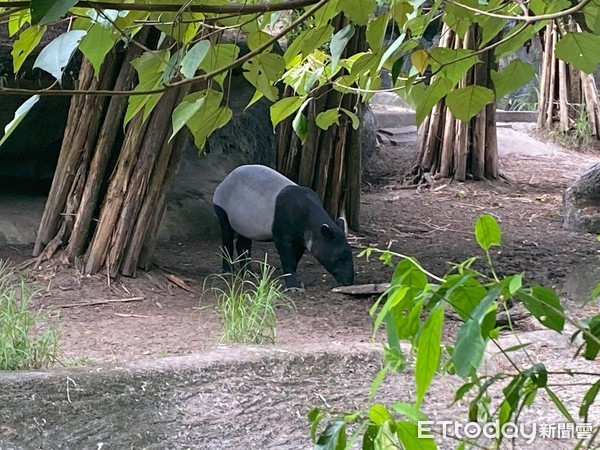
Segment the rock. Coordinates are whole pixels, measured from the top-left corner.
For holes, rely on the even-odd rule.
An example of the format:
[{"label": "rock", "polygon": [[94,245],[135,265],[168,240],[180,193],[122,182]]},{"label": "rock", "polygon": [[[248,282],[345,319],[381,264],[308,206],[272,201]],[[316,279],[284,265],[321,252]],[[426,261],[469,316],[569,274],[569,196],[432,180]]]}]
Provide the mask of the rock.
[{"label": "rock", "polygon": [[565,190],[563,197],[564,219],[563,226],[570,231],[578,231],[596,233],[600,233],[600,164],[596,164],[584,172],[578,180]]}]

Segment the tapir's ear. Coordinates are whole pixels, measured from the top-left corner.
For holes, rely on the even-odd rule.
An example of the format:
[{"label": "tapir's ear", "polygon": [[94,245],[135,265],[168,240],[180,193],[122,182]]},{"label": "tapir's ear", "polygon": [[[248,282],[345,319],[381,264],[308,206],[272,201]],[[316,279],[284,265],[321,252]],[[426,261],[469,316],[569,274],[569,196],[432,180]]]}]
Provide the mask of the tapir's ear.
[{"label": "tapir's ear", "polygon": [[345,236],[347,235],[347,223],[345,218],[341,217],[340,217],[336,219],[336,223],[341,230],[343,231]]},{"label": "tapir's ear", "polygon": [[333,238],[333,229],[332,231],[328,224],[322,224],[321,227],[321,233],[326,239],[330,239]]}]

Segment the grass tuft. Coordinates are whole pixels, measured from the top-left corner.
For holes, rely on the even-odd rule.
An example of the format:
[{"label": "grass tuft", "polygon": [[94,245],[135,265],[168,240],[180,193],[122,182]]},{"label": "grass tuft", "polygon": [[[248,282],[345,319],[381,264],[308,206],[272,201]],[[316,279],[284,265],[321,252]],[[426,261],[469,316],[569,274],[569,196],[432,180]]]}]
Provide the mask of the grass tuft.
[{"label": "grass tuft", "polygon": [[[251,343],[255,344],[274,343],[276,335],[276,306],[285,304],[295,311],[295,306],[283,287],[282,277],[276,277],[274,268],[268,264],[265,255],[265,260],[256,262],[259,268],[257,273],[247,270],[242,270],[230,275],[212,275],[210,288],[217,300],[217,311],[222,327],[221,343]],[[233,264],[238,263],[237,259]]]},{"label": "grass tuft", "polygon": [[36,369],[47,367],[56,361],[59,333],[57,328],[44,316],[29,309],[29,303],[35,291],[21,276],[12,270],[8,264],[0,260],[0,370],[13,370]]}]

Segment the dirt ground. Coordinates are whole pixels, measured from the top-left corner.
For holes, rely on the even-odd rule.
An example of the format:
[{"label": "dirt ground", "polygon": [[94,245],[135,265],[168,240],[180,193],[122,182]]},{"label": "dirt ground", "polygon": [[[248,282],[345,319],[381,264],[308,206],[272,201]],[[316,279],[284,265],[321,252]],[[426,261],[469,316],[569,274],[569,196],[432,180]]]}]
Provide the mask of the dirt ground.
[{"label": "dirt ground", "polygon": [[[441,179],[431,188],[418,190],[401,185],[402,174],[410,167],[415,155],[415,136],[407,138],[400,145],[381,148],[377,161],[365,170],[362,204],[362,229],[350,238],[356,253],[367,246],[386,248],[417,257],[426,269],[442,275],[455,263],[474,255],[481,255],[472,235],[477,215],[490,212],[498,219],[503,230],[503,247],[492,255],[498,275],[524,271],[526,282],[553,285],[561,294],[568,309],[575,313],[599,311],[598,304],[582,303],[600,270],[598,255],[600,244],[594,235],[572,233],[561,228],[561,203],[563,190],[591,165],[600,161],[599,154],[573,152],[534,139],[530,125],[516,124],[499,128],[499,137],[502,173],[510,182],[449,182]],[[201,296],[208,276],[220,268],[218,241],[186,241],[161,244],[156,253],[156,267],[150,273],[141,272],[137,279],[123,278],[109,283],[105,275],[85,276],[56,262],[43,264],[28,274],[40,290],[31,306],[52,315],[60,328],[61,364],[69,366],[112,363],[117,365],[136,360],[220,350],[230,354],[228,347],[219,346],[220,326],[215,310],[215,299],[209,290]],[[299,271],[307,291],[294,295],[296,313],[285,307],[278,309],[276,347],[288,350],[337,346],[350,349],[372,341],[372,317],[367,313],[377,297],[355,298],[331,292],[335,282],[309,254],[302,260]],[[568,342],[570,331],[559,337],[543,329],[531,319],[518,324],[521,340],[530,341],[537,360],[546,362],[548,370],[574,370],[597,372],[595,363],[573,358],[574,349]],[[353,391],[356,398],[368,395],[365,377],[372,379],[365,367],[345,365],[339,377],[328,375],[321,385],[331,396]],[[458,381],[449,376],[434,381],[434,394],[428,396],[424,406],[433,419],[455,419],[461,410],[450,406]],[[356,259],[356,284],[388,282],[392,271],[377,260]],[[574,416],[592,379],[570,379],[555,388]],[[549,423],[564,422],[548,397],[541,396],[527,413],[527,417]],[[385,398],[410,400],[414,393],[410,373],[404,374]],[[30,259],[32,247],[0,246],[0,257],[18,264]],[[296,411],[289,442],[305,442],[307,425],[304,416]],[[273,385],[264,386],[260,378],[244,377],[245,395],[266,395]],[[503,358],[489,350],[485,370],[511,370]],[[279,264],[272,244],[257,244],[252,257],[262,259],[266,251],[271,264]],[[231,448],[271,448],[265,441],[252,447],[252,437],[244,432]],[[288,392],[277,415],[290,413],[290,402],[300,401]],[[195,293],[187,292],[168,280],[171,274],[184,281]],[[545,441],[549,448],[572,448],[572,442]],[[451,337],[459,324],[448,320],[444,338]],[[514,359],[530,365],[529,358],[516,353]],[[222,431],[228,428],[217,420],[213,425]],[[248,420],[255,424],[258,416],[250,414]],[[81,305],[108,300],[116,301],[94,305]],[[597,407],[590,417],[599,417]],[[314,400],[311,391],[305,401]]]},{"label": "dirt ground", "polygon": [[[362,205],[362,229],[351,239],[357,253],[366,246],[385,248],[417,257],[428,270],[441,275],[455,263],[480,253],[471,234],[478,214],[491,213],[498,219],[503,229],[503,247],[493,255],[498,273],[524,272],[528,281],[561,288],[574,268],[598,254],[600,246],[594,235],[572,233],[561,229],[561,200],[563,191],[584,170],[600,160],[599,155],[576,153],[534,140],[528,126],[515,124],[499,131],[502,173],[512,182],[452,182],[442,180],[431,189],[409,189],[400,184],[402,174],[414,160],[415,144],[411,139],[399,146],[382,148],[377,161],[365,172]],[[33,305],[49,312],[59,321],[61,354],[66,365],[127,361],[202,351],[218,346],[220,331],[213,294],[207,292],[200,298],[207,277],[219,268],[219,241],[189,241],[162,243],[156,253],[156,268],[148,273],[141,272],[136,279],[122,278],[109,284],[105,276],[83,276],[75,270],[56,263],[45,263],[30,274],[40,290]],[[372,318],[367,314],[376,297],[358,298],[330,292],[335,285],[332,277],[308,254],[302,260],[299,271],[307,288],[304,294],[295,294],[296,314],[283,306],[279,311],[276,344],[286,346],[296,343],[369,342],[372,336]],[[388,282],[392,271],[377,260],[356,259],[356,284]],[[31,247],[0,247],[0,257],[18,264],[30,258]],[[279,264],[272,244],[256,244],[253,257],[261,260],[267,251],[270,263]],[[187,292],[167,280],[166,273],[184,280],[196,293]],[[69,306],[80,303],[133,299],[133,301],[87,306]],[[568,298],[572,307],[581,308],[577,298]]]}]

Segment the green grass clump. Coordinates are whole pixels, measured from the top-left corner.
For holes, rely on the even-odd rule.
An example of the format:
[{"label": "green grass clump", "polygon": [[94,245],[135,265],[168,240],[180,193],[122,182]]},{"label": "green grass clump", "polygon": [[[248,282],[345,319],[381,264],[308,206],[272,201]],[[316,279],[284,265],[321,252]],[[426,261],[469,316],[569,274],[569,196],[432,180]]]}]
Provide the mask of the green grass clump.
[{"label": "green grass clump", "polygon": [[258,273],[242,270],[230,275],[215,275],[211,277],[212,281],[210,288],[217,300],[217,311],[222,327],[222,334],[220,341],[224,343],[251,343],[255,344],[274,343],[276,332],[276,306],[283,304],[295,309],[294,305],[282,285],[282,278],[274,276],[275,269],[268,264],[265,256],[265,261],[257,262],[259,269]]},{"label": "green grass clump", "polygon": [[49,366],[56,361],[59,334],[57,328],[49,322],[48,318],[27,308],[35,290],[19,275],[15,272],[4,262],[0,260],[0,370],[12,370],[37,369]]}]

